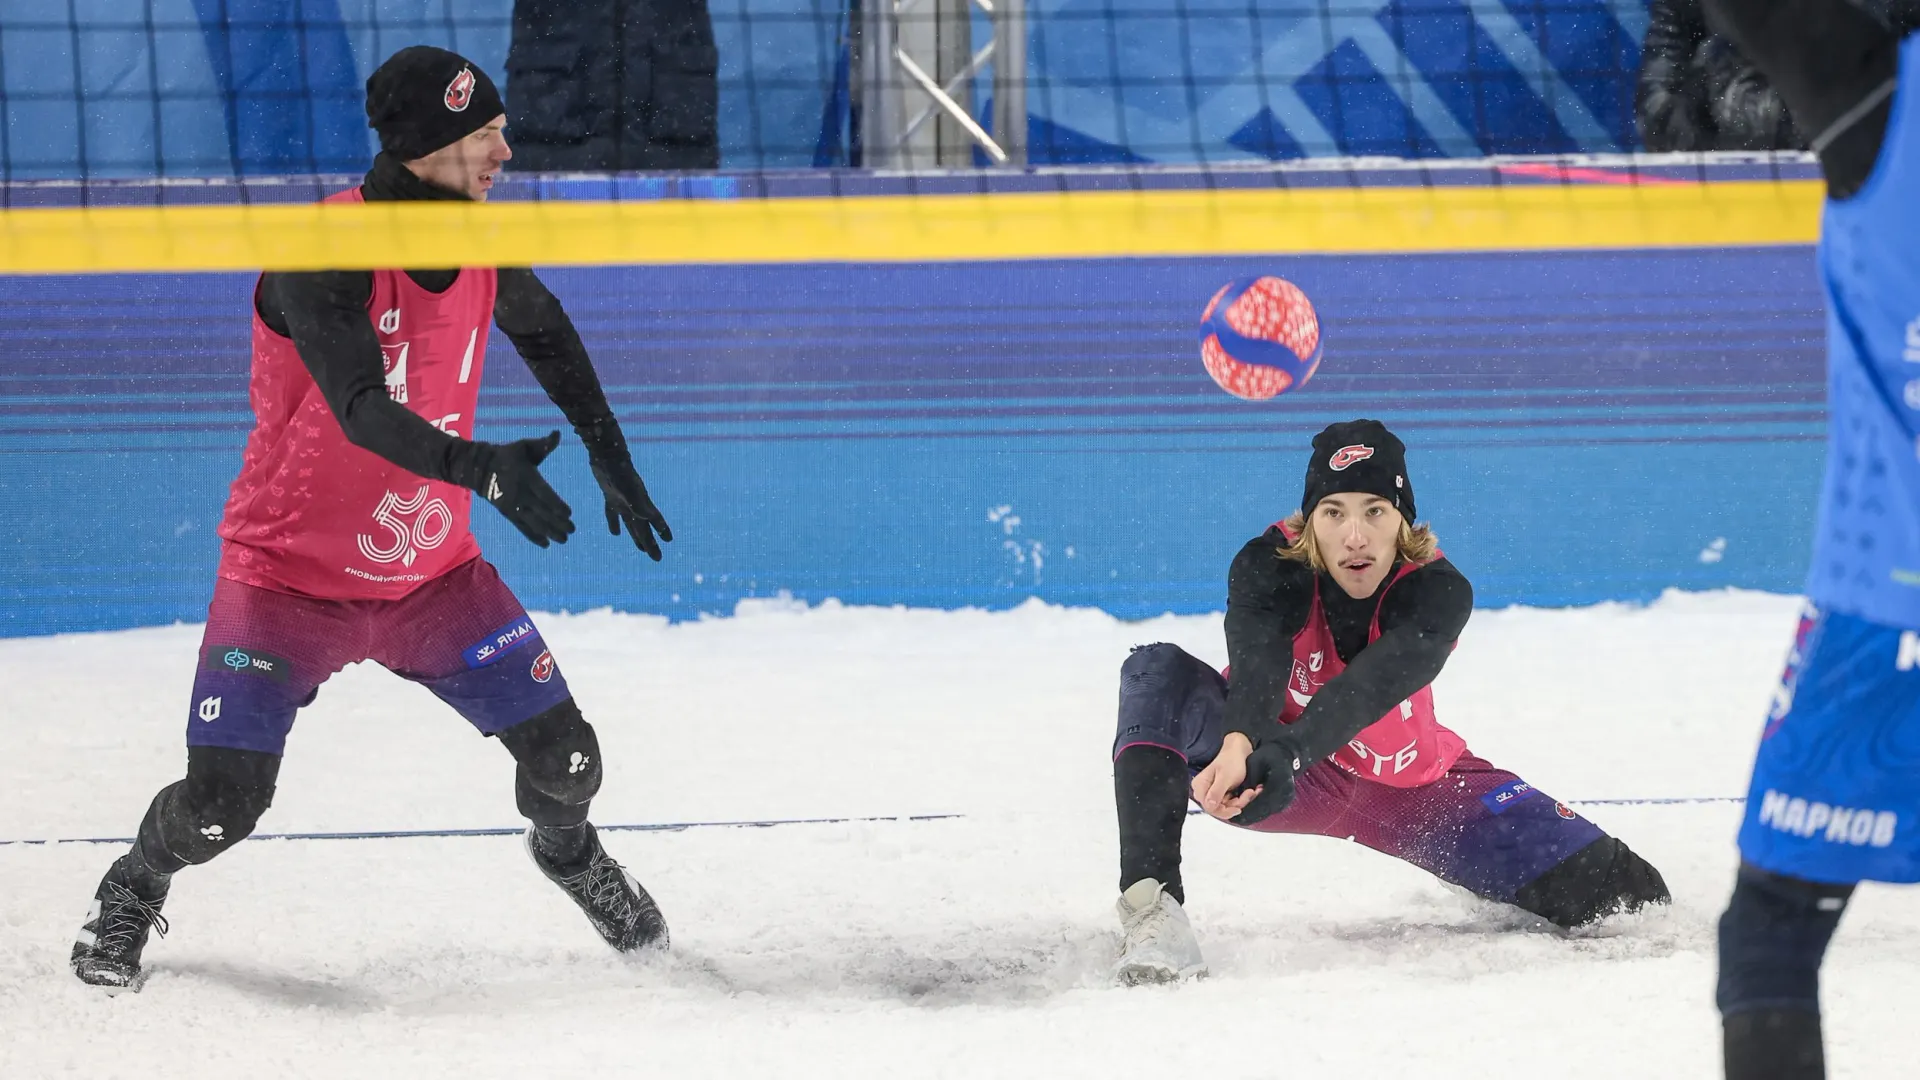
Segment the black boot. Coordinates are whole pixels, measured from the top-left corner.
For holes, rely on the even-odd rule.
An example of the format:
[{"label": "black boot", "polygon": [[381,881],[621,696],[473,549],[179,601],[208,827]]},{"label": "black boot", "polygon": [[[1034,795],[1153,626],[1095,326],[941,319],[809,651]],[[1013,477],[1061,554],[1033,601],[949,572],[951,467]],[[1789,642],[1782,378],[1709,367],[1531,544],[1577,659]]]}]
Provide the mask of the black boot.
[{"label": "black boot", "polygon": [[133,851],[116,860],[100,883],[88,916],[72,950],[70,964],[76,976],[85,983],[109,988],[138,990],[145,976],[140,959],[151,928],[164,937],[169,926],[161,913],[171,878],[151,872]]},{"label": "black boot", "polygon": [[1637,911],[1649,905],[1671,903],[1671,894],[1658,870],[1615,837],[1602,837],[1520,889],[1513,903],[1565,929],[1588,925],[1612,914]]},{"label": "black boot", "polygon": [[1825,1073],[1820,1013],[1814,1010],[1789,1008],[1743,1011],[1725,1017],[1723,1021],[1723,1050],[1726,1080],[1823,1080]]},{"label": "black boot", "polygon": [[571,827],[531,826],[526,835],[526,848],[536,866],[575,901],[604,940],[618,951],[627,952],[650,946],[664,950],[668,945],[668,929],[658,908],[644,888],[604,851],[590,822]]}]

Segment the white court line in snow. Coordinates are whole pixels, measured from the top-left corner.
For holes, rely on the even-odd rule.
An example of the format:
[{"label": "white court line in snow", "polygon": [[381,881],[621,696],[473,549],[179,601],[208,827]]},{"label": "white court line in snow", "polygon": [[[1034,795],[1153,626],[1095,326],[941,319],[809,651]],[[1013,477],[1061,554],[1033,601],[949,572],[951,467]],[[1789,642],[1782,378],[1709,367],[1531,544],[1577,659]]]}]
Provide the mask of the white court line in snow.
[{"label": "white court line in snow", "polygon": [[[764,828],[788,825],[934,821],[964,818],[964,814],[924,814],[888,816],[805,818],[729,821],[596,825],[597,832],[674,832],[703,828]],[[352,840],[516,836],[526,831],[523,826],[489,828],[251,834],[250,840]],[[0,839],[0,846],[70,843],[83,844],[131,844],[134,838],[118,837]]]},{"label": "white court line in snow", "polygon": [[[908,823],[965,819],[964,813],[886,816],[772,819],[766,820],[597,825],[599,832],[673,832],[704,828],[764,828],[793,825],[868,823]],[[524,832],[524,827],[493,828],[254,834],[250,840],[357,840],[513,836]],[[1570,805],[1686,805],[1720,803],[1744,803],[1744,797],[1720,796],[1680,797],[1565,800]],[[116,837],[78,837],[68,838],[0,839],[0,846],[67,843],[90,844],[131,844],[134,838]],[[1204,813],[1196,808],[1189,808],[1189,816]]]}]

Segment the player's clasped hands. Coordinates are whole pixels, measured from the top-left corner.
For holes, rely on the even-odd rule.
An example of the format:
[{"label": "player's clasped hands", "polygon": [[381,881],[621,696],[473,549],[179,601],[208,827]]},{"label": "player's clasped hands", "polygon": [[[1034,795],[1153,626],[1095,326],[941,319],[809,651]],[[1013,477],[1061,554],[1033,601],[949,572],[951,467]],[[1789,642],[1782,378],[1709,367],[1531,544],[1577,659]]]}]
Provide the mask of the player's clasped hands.
[{"label": "player's clasped hands", "polygon": [[1191,786],[1191,795],[1209,815],[1224,821],[1232,821],[1261,791],[1261,787],[1252,787],[1234,794],[1247,780],[1247,758],[1252,752],[1252,746],[1246,736],[1233,732],[1226,735],[1213,761],[1194,777]]},{"label": "player's clasped hands", "polygon": [[1276,733],[1255,749],[1245,734],[1227,733],[1214,760],[1193,779],[1192,794],[1206,812],[1221,820],[1250,826],[1291,806],[1296,793],[1295,775],[1302,766],[1299,748],[1283,733]]}]

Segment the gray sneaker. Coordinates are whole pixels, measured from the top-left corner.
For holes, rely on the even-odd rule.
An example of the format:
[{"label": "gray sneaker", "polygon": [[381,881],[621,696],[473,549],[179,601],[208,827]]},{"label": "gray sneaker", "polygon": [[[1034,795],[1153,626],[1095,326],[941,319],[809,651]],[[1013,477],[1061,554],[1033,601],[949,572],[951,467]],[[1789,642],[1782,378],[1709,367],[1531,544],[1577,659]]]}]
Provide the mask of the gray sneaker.
[{"label": "gray sneaker", "polygon": [[1115,907],[1123,923],[1124,938],[1122,954],[1115,968],[1115,980],[1122,985],[1172,982],[1205,975],[1207,970],[1186,913],[1178,901],[1166,894],[1160,882],[1150,878],[1133,883],[1120,897]]}]

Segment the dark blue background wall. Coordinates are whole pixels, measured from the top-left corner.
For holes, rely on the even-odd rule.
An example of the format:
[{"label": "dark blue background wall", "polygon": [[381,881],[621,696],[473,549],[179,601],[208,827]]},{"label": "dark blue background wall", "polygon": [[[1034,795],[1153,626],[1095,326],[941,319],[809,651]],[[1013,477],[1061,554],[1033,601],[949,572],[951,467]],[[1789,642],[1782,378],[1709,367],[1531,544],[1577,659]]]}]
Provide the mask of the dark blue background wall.
[{"label": "dark blue background wall", "polygon": [[[544,274],[578,321],[676,539],[658,566],[603,531],[583,455],[571,444],[550,469],[585,527],[567,547],[536,551],[481,507],[475,514],[484,547],[534,610],[611,606],[689,617],[781,591],[854,603],[1005,606],[1033,596],[1134,617],[1223,607],[1225,567],[1240,543],[1296,504],[1309,435],[1331,419],[1378,415],[1405,435],[1420,508],[1489,605],[1646,599],[1669,587],[1799,589],[1823,450],[1821,307],[1808,248],[1744,250],[836,266],[567,269]],[[218,544],[214,529],[249,421],[246,404],[248,277],[213,275],[0,279],[0,588],[0,635],[104,628],[203,618]],[[1217,391],[1199,366],[1193,331],[1205,300],[1230,276],[1278,272],[1305,287],[1324,318],[1328,358],[1308,388],[1268,404],[1242,403]],[[497,333],[490,347],[480,437],[516,437],[564,425]]]}]

